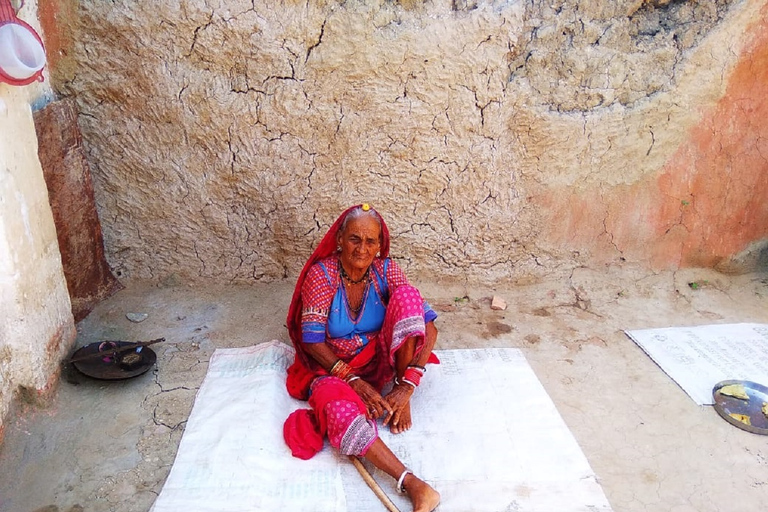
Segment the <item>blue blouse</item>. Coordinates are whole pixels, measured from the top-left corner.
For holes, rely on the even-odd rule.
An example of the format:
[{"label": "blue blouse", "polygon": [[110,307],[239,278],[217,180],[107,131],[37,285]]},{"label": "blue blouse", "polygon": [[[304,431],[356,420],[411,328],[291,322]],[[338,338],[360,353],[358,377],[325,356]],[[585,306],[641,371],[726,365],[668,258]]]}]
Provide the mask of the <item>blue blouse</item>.
[{"label": "blue blouse", "polygon": [[[332,279],[329,270],[323,262],[316,263],[324,274],[327,285],[335,288],[329,307],[324,316],[321,311],[315,312],[316,319],[303,322],[302,342],[307,343],[317,343],[334,340],[345,345],[347,350],[357,352],[369,342],[368,334],[374,334],[379,332],[383,324],[386,312],[386,298],[389,293],[389,286],[387,282],[387,270],[391,261],[387,258],[380,267],[372,264],[372,276],[375,282],[369,281],[364,292],[360,311],[356,317],[350,309],[345,288],[341,279]],[[425,322],[434,321],[437,315],[426,302],[423,303]],[[345,344],[342,340],[348,340],[350,345]]]}]

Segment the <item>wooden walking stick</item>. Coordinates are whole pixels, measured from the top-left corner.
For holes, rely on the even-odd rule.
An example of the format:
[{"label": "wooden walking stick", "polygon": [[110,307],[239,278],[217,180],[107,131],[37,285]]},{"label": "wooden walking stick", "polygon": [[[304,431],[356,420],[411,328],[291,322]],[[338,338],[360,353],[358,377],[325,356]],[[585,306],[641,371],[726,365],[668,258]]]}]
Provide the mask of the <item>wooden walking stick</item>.
[{"label": "wooden walking stick", "polygon": [[385,492],[379,485],[357,457],[351,454],[349,458],[364,480],[374,493],[381,501],[390,512],[400,512],[396,505],[394,504]]}]

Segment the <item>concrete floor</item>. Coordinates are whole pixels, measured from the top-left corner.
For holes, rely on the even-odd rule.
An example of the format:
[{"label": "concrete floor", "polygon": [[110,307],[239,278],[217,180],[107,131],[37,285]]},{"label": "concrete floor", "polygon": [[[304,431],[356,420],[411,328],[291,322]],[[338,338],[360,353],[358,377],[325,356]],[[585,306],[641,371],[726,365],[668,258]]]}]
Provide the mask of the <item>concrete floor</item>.
[{"label": "concrete floor", "polygon": [[[768,438],[741,431],[722,420],[711,407],[699,407],[621,331],[627,329],[742,322],[768,322],[768,273],[729,277],[705,269],[651,274],[627,267],[598,269],[578,269],[563,279],[533,285],[500,289],[422,286],[422,291],[440,312],[438,349],[498,346],[521,348],[589,460],[615,512],[731,512],[763,510],[768,501]],[[46,410],[18,408],[0,452],[0,510],[4,512],[139,512],[149,510],[171,467],[189,413],[212,352],[219,347],[241,347],[273,339],[288,340],[283,323],[293,284],[194,288],[133,285],[103,303],[78,326],[78,346],[105,339],[142,340],[165,337],[167,341],[154,347],[159,359],[155,368],[142,376],[121,382],[96,381],[65,368],[56,402]],[[490,310],[490,297],[496,293],[510,304],[506,311]],[[128,321],[124,314],[143,311],[150,316],[140,324]],[[692,290],[690,281],[701,285]]]}]

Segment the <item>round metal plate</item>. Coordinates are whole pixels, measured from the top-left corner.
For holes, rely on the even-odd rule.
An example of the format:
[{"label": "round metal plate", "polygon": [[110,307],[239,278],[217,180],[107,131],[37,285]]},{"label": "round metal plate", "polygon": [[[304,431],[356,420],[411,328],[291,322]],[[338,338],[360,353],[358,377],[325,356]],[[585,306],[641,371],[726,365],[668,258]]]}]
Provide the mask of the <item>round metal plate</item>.
[{"label": "round metal plate", "polygon": [[[713,389],[714,407],[718,414],[728,422],[737,427],[752,433],[768,435],[768,418],[763,411],[764,404],[768,403],[768,387],[754,382],[742,380],[724,380],[715,385]],[[733,384],[744,386],[745,391],[749,398],[748,400],[738,398],[720,393],[721,388]]]},{"label": "round metal plate", "polygon": [[[95,357],[71,363],[78,371],[90,377],[103,380],[117,380],[131,378],[142,374],[146,372],[155,364],[157,357],[155,352],[150,347],[142,347],[140,354],[141,358],[138,364],[132,366],[130,369],[122,367],[116,363],[114,357]],[[79,349],[73,354],[72,359],[81,358],[79,357],[98,353],[101,342],[94,342]],[[119,347],[133,344],[129,342],[119,341],[113,343]]]}]

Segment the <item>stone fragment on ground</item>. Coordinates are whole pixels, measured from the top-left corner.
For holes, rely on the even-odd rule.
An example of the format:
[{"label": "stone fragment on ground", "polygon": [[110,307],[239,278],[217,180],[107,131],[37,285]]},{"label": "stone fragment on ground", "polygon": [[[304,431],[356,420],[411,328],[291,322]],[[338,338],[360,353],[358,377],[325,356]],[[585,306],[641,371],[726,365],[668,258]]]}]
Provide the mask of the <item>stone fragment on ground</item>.
[{"label": "stone fragment on ground", "polygon": [[148,318],[148,314],[146,313],[126,313],[126,318],[131,321],[137,323],[138,323],[142,322]]}]

